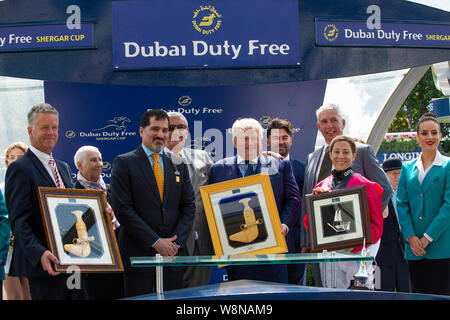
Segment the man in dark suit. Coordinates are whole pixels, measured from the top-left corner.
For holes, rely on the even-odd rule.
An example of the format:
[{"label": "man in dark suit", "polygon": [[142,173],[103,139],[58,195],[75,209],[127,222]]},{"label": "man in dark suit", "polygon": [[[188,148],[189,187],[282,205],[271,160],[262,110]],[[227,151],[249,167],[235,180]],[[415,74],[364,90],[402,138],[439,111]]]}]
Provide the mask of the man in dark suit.
[{"label": "man in dark suit", "polygon": [[405,243],[399,226],[396,205],[396,198],[397,188],[402,166],[402,161],[395,158],[384,160],[382,166],[394,190],[394,193],[388,205],[389,210],[388,215],[384,220],[383,233],[379,250],[376,257],[376,262],[380,269],[380,290],[387,291],[411,292],[411,287],[408,264],[404,258]]},{"label": "man in dark suit", "polygon": [[5,181],[5,196],[12,226],[12,231],[15,237],[14,251],[11,265],[10,274],[14,276],[28,277],[32,300],[43,299],[83,299],[87,298],[86,292],[85,277],[81,275],[81,288],[70,289],[67,282],[69,275],[56,273],[54,264],[59,263],[57,258],[48,250],[38,197],[37,186],[48,187],[71,188],[72,184],[70,168],[67,164],[52,157],[52,151],[58,140],[58,111],[46,103],[33,106],[28,114],[28,131],[31,145],[26,154],[8,167]]},{"label": "man in dark suit", "polygon": [[[290,161],[293,173],[300,192],[303,186],[305,167],[305,162],[290,157],[290,149],[293,142],[293,137],[294,129],[291,123],[287,120],[276,118],[269,122],[267,130],[267,143],[270,148],[270,150],[278,153],[286,159]],[[301,227],[300,214],[299,217],[296,221],[292,230],[286,238],[289,252],[294,253],[300,253],[301,251],[300,239],[301,235]],[[290,284],[300,284],[305,285],[306,279],[305,275],[306,265],[304,264],[290,264],[287,266],[288,270],[288,279]]]},{"label": "man in dark suit", "polygon": [[[153,292],[155,283],[155,268],[137,270],[130,266],[130,257],[139,256],[153,256],[157,254],[164,256],[172,256],[185,254],[184,249],[185,241],[191,229],[195,211],[194,195],[187,168],[184,163],[174,164],[171,159],[163,151],[169,130],[169,119],[166,112],[162,110],[148,110],[141,118],[139,131],[142,139],[142,145],[135,150],[125,154],[117,156],[114,160],[111,177],[112,207],[121,226],[121,230],[119,234],[119,248],[125,265],[124,280],[125,297],[128,297]],[[170,290],[182,287],[183,269],[167,267],[164,270],[164,288]]]},{"label": "man in dark suit", "polygon": [[[345,120],[341,114],[338,106],[334,104],[327,104],[322,106],[316,111],[317,121],[317,127],[325,139],[326,144],[308,155],[306,162],[305,175],[302,197],[302,202],[301,219],[303,220],[306,213],[305,195],[311,193],[315,185],[331,174],[332,165],[328,150],[328,146],[335,137],[342,134],[346,124]],[[368,179],[377,183],[383,188],[382,201],[383,209],[386,208],[393,192],[392,188],[386,175],[380,165],[371,146],[366,144],[356,143],[357,149],[357,154],[352,166],[353,171],[362,175]],[[302,247],[302,251],[306,252],[309,243],[308,234],[303,224],[302,225],[301,241]],[[314,278],[316,285],[322,286],[318,271],[313,263]]]},{"label": "man in dark suit", "polygon": [[[263,129],[257,120],[245,118],[237,120],[233,125],[232,130],[233,143],[237,151],[237,155],[218,161],[211,166],[210,175],[210,183],[215,183],[238,178],[258,173],[268,173],[270,178],[271,183],[281,222],[282,232],[285,237],[293,228],[295,223],[298,218],[300,207],[300,197],[298,187],[295,181],[289,161],[272,157],[262,154],[262,147]],[[286,264],[262,266],[258,265],[227,267],[229,281],[242,279],[259,280],[288,283]]]},{"label": "man in dark suit", "polygon": [[[210,168],[212,164],[212,160],[206,151],[199,149],[192,149],[185,146],[187,136],[189,129],[187,120],[182,113],[176,112],[168,112],[170,124],[169,129],[169,137],[166,143],[166,149],[172,156],[172,160],[176,163],[184,162],[187,166],[191,182],[194,190],[195,198],[195,216],[191,230],[185,244],[186,254],[190,256],[214,255],[214,251],[199,188],[204,185],[208,184],[209,178]],[[185,270],[183,279],[184,287],[191,287],[205,285],[209,284],[211,272],[211,266],[187,266]]]}]

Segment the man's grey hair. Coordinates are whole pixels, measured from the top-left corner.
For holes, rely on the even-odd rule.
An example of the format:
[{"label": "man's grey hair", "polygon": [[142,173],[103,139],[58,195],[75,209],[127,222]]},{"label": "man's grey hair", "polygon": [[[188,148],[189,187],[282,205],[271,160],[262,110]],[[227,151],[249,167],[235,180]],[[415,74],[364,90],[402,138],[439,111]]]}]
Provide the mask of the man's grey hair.
[{"label": "man's grey hair", "polygon": [[186,118],[182,113],[178,112],[167,112],[167,114],[169,118],[169,122],[170,122],[170,118],[181,118],[185,125],[188,127],[188,122]]},{"label": "man's grey hair", "polygon": [[252,129],[257,130],[261,139],[263,138],[264,129],[258,121],[252,118],[243,118],[235,121],[233,125],[231,130],[232,132],[232,136],[233,140],[238,135],[240,130],[245,131]]},{"label": "man's grey hair", "polygon": [[329,103],[330,104],[325,104],[321,106],[316,110],[316,114],[317,120],[319,120],[319,116],[323,111],[328,110],[334,110],[336,111],[338,116],[342,119],[343,119],[342,114],[340,110],[340,108],[337,104]]},{"label": "man's grey hair", "polygon": [[28,124],[31,128],[35,123],[35,120],[38,114],[41,113],[49,113],[56,114],[59,118],[59,114],[58,112],[54,107],[47,103],[42,103],[37,105],[36,105],[31,108],[28,114]]},{"label": "man's grey hair", "polygon": [[94,146],[91,146],[87,145],[79,148],[76,152],[74,156],[74,162],[75,166],[79,169],[78,163],[83,163],[87,160],[86,159],[87,152],[92,151],[97,152],[101,154],[98,148]]}]

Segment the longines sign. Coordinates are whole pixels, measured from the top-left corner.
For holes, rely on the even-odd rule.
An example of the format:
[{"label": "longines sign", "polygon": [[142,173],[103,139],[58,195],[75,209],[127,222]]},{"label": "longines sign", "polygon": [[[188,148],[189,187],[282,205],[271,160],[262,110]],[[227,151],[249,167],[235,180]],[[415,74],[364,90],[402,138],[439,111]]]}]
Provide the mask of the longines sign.
[{"label": "longines sign", "polygon": [[296,66],[300,65],[299,41],[298,0],[213,0],[209,1],[191,0],[155,0],[153,1],[115,1],[112,8],[113,18],[113,61],[115,70],[124,70],[162,68],[254,67],[281,66]]}]

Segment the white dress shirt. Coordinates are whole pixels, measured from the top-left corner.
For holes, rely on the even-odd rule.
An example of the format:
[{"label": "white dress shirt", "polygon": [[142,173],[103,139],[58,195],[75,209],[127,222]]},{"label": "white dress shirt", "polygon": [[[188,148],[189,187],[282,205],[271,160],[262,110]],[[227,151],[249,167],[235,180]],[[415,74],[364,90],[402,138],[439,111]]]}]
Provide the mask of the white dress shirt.
[{"label": "white dress shirt", "polygon": [[422,184],[423,181],[425,177],[430,170],[433,166],[442,166],[442,157],[441,152],[437,151],[433,162],[425,171],[423,166],[422,157],[422,153],[421,153],[413,167],[417,167],[417,173],[420,184]]}]

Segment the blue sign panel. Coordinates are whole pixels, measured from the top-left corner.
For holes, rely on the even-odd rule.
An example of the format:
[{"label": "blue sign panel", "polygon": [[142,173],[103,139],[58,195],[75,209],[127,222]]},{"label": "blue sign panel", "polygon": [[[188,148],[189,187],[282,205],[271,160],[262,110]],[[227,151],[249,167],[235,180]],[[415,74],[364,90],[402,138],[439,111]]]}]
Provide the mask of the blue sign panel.
[{"label": "blue sign panel", "polygon": [[279,1],[265,0],[155,0],[151,1],[115,1],[112,6],[113,22],[113,61],[115,70],[125,70],[159,68],[255,67],[296,66],[300,64],[298,5],[298,0],[283,0]]},{"label": "blue sign panel", "polygon": [[443,98],[432,100],[428,106],[429,110],[435,114],[438,118],[439,121],[445,123],[450,123],[450,98],[446,97],[447,98]]},{"label": "blue sign panel", "polygon": [[109,181],[112,162],[117,155],[137,148],[142,142],[139,132],[139,121],[142,114],[148,109],[161,109],[180,112],[188,119],[189,133],[185,147],[205,149],[214,161],[234,155],[235,150],[231,137],[231,126],[237,118],[251,117],[257,119],[265,129],[269,121],[276,117],[290,120],[294,128],[294,142],[291,149],[291,157],[305,161],[307,155],[313,151],[317,132],[315,110],[322,104],[327,81],[298,82],[265,85],[212,87],[210,88],[196,87],[177,88],[173,87],[123,86],[95,85],[46,81],[44,85],[45,101],[54,106],[59,112],[59,141],[54,151],[54,156],[71,164],[73,173],[77,171],[73,162],[73,157],[78,148],[84,145],[93,145],[98,147],[102,154],[104,163],[103,174],[105,181]]},{"label": "blue sign panel", "polygon": [[366,21],[352,21],[336,20],[321,18],[316,18],[315,24],[316,44],[322,46],[374,46],[397,47],[448,48],[450,48],[450,24],[416,23],[418,22],[381,22],[380,29],[369,29],[366,24]]},{"label": "blue sign panel", "polygon": [[91,23],[82,23],[80,29],[69,29],[65,23],[63,24],[24,25],[4,26],[0,26],[0,52],[5,51],[43,50],[73,49],[94,47],[94,25]]}]

